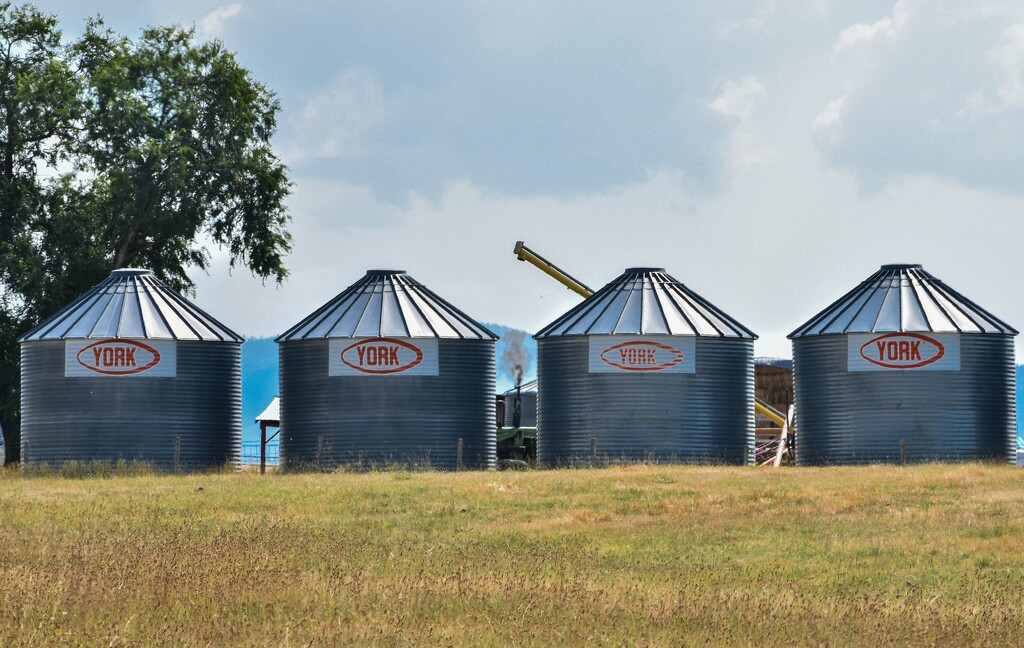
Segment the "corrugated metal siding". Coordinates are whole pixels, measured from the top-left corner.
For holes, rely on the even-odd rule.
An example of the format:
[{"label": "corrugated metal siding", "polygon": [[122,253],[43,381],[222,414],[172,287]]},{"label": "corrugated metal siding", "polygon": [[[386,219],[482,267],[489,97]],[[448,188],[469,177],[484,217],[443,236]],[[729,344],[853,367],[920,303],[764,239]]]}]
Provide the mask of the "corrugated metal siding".
[{"label": "corrugated metal siding", "polygon": [[900,440],[905,442],[907,462],[946,461],[968,461],[988,459],[1014,460],[1016,445],[1015,365],[1012,335],[965,334],[961,336],[960,371],[918,372],[911,370],[879,372],[847,372],[848,339],[846,335],[812,336],[793,340],[795,393],[798,414],[796,444],[797,463],[801,465],[892,463],[900,461]]},{"label": "corrugated metal siding", "polygon": [[137,378],[123,377],[65,378],[65,342],[45,340],[21,343],[22,426],[22,460],[28,464],[60,464],[70,460],[98,461],[138,460],[168,471],[174,467],[174,437],[180,437],[179,467],[186,471],[239,463],[241,448],[241,382],[240,343],[177,341],[177,376],[173,378]]},{"label": "corrugated metal siding", "polygon": [[543,338],[538,341],[538,460],[545,465],[564,465],[590,461],[592,437],[596,439],[597,462],[646,461],[746,464],[752,462],[754,442],[753,385],[753,340],[732,338],[696,338],[696,374],[588,374],[588,336]]},{"label": "corrugated metal siding", "polygon": [[[520,427],[536,427],[537,423],[537,392],[524,392],[521,394],[520,421]],[[515,391],[504,394],[504,426],[509,427],[513,426],[514,411]]]},{"label": "corrugated metal siding", "polygon": [[328,340],[286,341],[280,344],[281,463],[291,468],[312,467],[331,468],[342,465],[428,464],[436,469],[455,469],[458,438],[463,438],[463,465],[467,468],[483,469],[493,467],[496,459],[494,420],[494,342],[490,340],[438,340],[440,368],[439,376],[328,376]]}]

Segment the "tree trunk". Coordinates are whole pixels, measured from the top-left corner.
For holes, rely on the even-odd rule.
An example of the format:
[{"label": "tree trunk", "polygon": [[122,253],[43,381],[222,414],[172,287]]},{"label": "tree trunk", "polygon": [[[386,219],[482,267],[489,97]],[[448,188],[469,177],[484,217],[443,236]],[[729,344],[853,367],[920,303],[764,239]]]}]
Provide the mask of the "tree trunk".
[{"label": "tree trunk", "polygon": [[20,422],[15,415],[9,415],[0,420],[0,425],[3,429],[5,461],[5,465],[10,465],[20,462]]}]

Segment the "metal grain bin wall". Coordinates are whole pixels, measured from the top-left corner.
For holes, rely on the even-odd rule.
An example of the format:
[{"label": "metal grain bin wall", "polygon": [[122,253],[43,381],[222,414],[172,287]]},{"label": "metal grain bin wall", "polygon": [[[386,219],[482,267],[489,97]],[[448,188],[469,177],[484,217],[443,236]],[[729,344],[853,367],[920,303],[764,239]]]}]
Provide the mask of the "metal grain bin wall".
[{"label": "metal grain bin wall", "polygon": [[[522,384],[520,388],[520,427],[534,428],[537,424],[537,381],[533,380]],[[503,393],[504,407],[503,426],[512,427],[514,423],[514,407],[517,389],[513,388]]]},{"label": "metal grain bin wall", "polygon": [[747,464],[753,460],[754,440],[753,333],[658,268],[632,268],[534,336],[538,341],[538,459],[545,465],[563,465],[583,462],[646,461]]},{"label": "metal grain bin wall", "polygon": [[401,271],[371,270],[359,281],[278,338],[280,359],[281,463],[290,468],[308,467],[422,465],[451,470],[457,468],[460,438],[463,468],[492,468],[496,459],[496,440],[494,428],[495,335]]},{"label": "metal grain bin wall", "polygon": [[22,436],[22,462],[58,466],[67,461],[140,461],[159,469],[197,470],[239,462],[241,445],[241,338],[190,303],[147,270],[129,269],[114,271],[109,278],[21,338]]},{"label": "metal grain bin wall", "polygon": [[793,344],[795,395],[797,415],[796,458],[799,465],[816,465],[947,461],[951,462],[993,459],[1013,461],[1016,445],[1015,369],[1013,336],[1018,332],[916,265],[887,265],[791,334]]}]

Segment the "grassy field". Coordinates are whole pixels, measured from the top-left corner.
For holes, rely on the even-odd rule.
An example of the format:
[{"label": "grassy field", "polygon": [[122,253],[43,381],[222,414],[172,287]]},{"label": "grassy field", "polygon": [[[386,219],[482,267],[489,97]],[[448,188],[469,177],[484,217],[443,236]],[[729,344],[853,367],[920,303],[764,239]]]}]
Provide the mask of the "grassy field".
[{"label": "grassy field", "polygon": [[0,645],[83,644],[293,645],[318,644],[448,645],[569,644],[619,645],[754,644],[1020,644],[1024,626],[1024,471],[1007,466],[931,465],[911,468],[778,469],[674,467],[637,467],[514,473],[435,473],[383,472],[371,474],[146,476],[74,479],[0,473]]}]

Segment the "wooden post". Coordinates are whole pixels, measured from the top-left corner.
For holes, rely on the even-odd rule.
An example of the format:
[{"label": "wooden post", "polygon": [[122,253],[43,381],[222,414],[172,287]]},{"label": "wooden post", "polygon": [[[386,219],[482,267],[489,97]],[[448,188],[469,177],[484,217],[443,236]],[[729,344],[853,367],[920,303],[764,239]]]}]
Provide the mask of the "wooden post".
[{"label": "wooden post", "polygon": [[776,456],[773,462],[773,467],[780,467],[784,456],[788,450],[788,443],[789,433],[793,422],[794,414],[794,406],[790,405],[787,412],[787,416],[785,424],[782,429],[779,439],[779,444],[777,448]]},{"label": "wooden post", "polygon": [[456,459],[456,470],[462,471],[463,467],[463,438],[458,438],[457,442]]},{"label": "wooden post", "polygon": [[266,451],[267,439],[266,437],[267,421],[260,421],[261,436],[260,457],[260,475],[265,474],[266,462]]},{"label": "wooden post", "polygon": [[324,442],[323,436],[319,434],[317,443],[316,462],[318,470],[322,470],[323,448]]},{"label": "wooden post", "polygon": [[592,466],[596,464],[597,455],[596,446],[596,437],[590,437],[590,462]]},{"label": "wooden post", "polygon": [[906,463],[906,444],[905,439],[900,439],[900,465],[905,467]]},{"label": "wooden post", "polygon": [[180,469],[180,454],[181,436],[174,436],[174,473],[179,475]]}]

